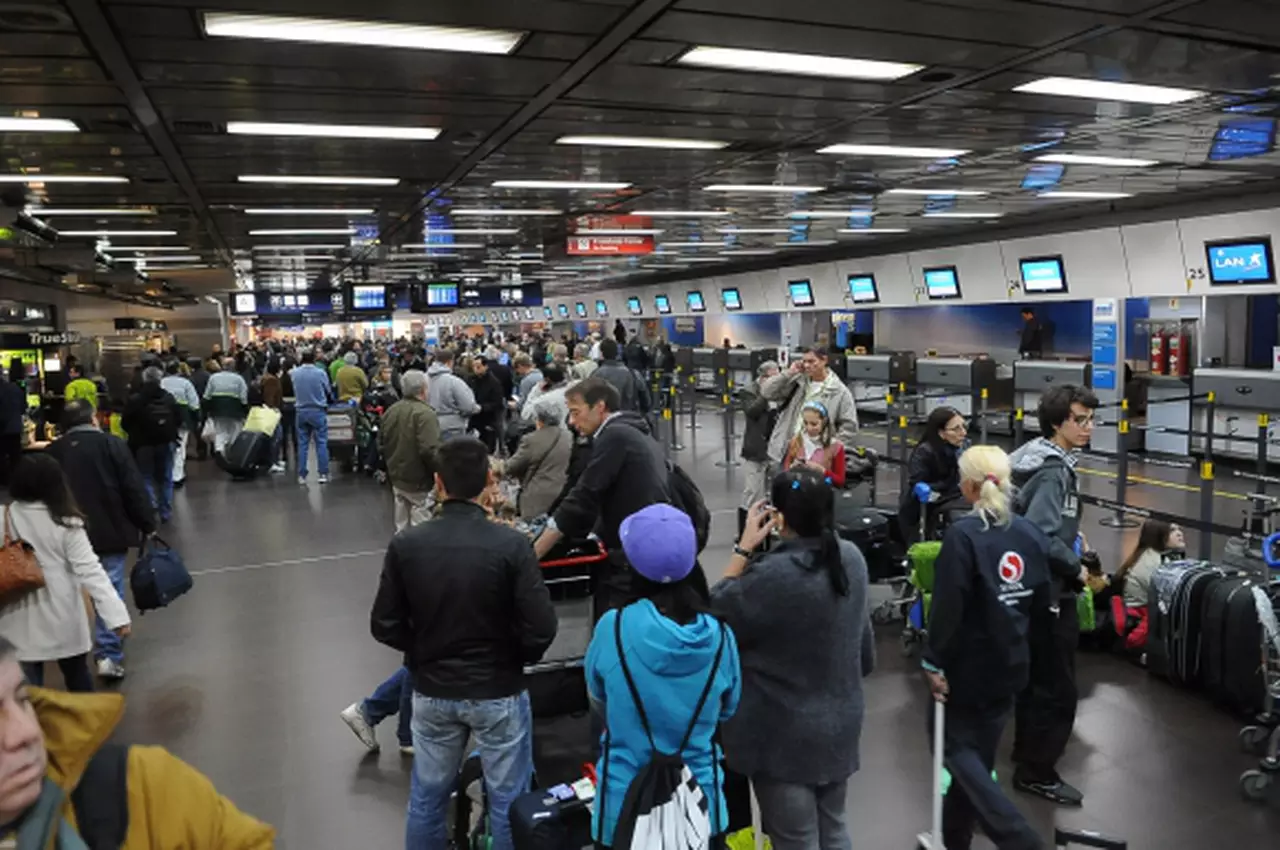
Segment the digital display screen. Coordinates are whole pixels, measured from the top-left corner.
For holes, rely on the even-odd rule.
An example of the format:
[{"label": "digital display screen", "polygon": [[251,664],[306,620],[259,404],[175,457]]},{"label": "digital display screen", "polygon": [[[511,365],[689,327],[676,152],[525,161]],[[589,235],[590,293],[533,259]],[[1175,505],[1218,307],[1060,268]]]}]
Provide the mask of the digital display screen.
[{"label": "digital display screen", "polygon": [[553,318],[553,309],[549,306],[543,306],[543,312],[545,319],[549,320]]},{"label": "digital display screen", "polygon": [[256,313],[256,296],[252,293],[235,293],[232,298],[232,309],[231,311],[233,315],[251,315]]},{"label": "digital display screen", "polygon": [[1218,284],[1275,283],[1274,265],[1271,242],[1267,236],[1239,240],[1205,243],[1210,283]]},{"label": "digital display screen", "polygon": [[631,315],[636,316],[642,315],[643,310],[640,298],[635,296],[627,298],[627,303],[628,309]]},{"label": "digital display screen", "polygon": [[525,308],[524,313],[525,319],[528,321],[533,321],[535,317],[532,308]]},{"label": "digital display screen", "polygon": [[927,297],[934,300],[961,298],[957,269],[953,266],[929,268],[923,270],[925,289]]},{"label": "digital display screen", "polygon": [[523,288],[519,287],[503,287],[500,291],[500,300],[502,304],[522,304],[524,301],[524,295]]},{"label": "digital display screen", "polygon": [[879,299],[877,285],[873,275],[863,274],[855,274],[848,277],[847,282],[851,300],[855,303],[877,303]]},{"label": "digital display screen", "polygon": [[510,321],[510,312],[504,310],[499,313],[500,321],[505,323]]},{"label": "digital display screen", "polygon": [[691,291],[686,294],[687,306],[690,311],[698,313],[705,312],[705,304],[701,291]]},{"label": "digital display screen", "polygon": [[1228,161],[1249,158],[1267,154],[1274,150],[1276,137],[1276,121],[1272,118],[1233,118],[1220,123],[1212,142],[1207,159],[1212,162]]},{"label": "digital display screen", "polygon": [[1058,186],[1065,172],[1066,165],[1058,163],[1037,163],[1030,166],[1021,184],[1022,190],[1035,191],[1043,191],[1050,190]]},{"label": "digital display screen", "polygon": [[429,306],[457,306],[459,302],[459,289],[457,283],[429,283],[427,287],[427,301]]},{"label": "digital display screen", "polygon": [[806,280],[797,280],[788,282],[788,292],[793,306],[799,307],[812,306],[814,302],[810,281]]},{"label": "digital display screen", "polygon": [[580,318],[586,318],[588,314],[585,304],[582,302],[575,302],[575,313]]},{"label": "digital display screen", "polygon": [[564,304],[558,304],[558,313],[561,318],[569,318],[569,314],[570,315],[568,306]]},{"label": "digital display screen", "polygon": [[351,309],[357,311],[383,311],[387,309],[386,287],[379,285],[352,285],[351,290],[352,303]]},{"label": "digital display screen", "polygon": [[46,373],[59,372],[62,370],[62,363],[60,357],[46,357],[43,361],[43,369]]},{"label": "digital display screen", "polygon": [[1050,293],[1067,291],[1067,284],[1062,257],[1049,257],[1025,258],[1019,260],[1023,291],[1029,293]]},{"label": "digital display screen", "polygon": [[595,305],[595,309],[597,316],[604,317],[608,315],[608,309],[605,300],[596,300]]},{"label": "digital display screen", "polygon": [[723,306],[726,311],[738,311],[742,309],[742,304],[738,288],[724,288],[721,292]]},{"label": "digital display screen", "polygon": [[659,314],[666,315],[671,313],[671,308],[668,296],[666,295],[657,295],[655,298],[655,306]]}]

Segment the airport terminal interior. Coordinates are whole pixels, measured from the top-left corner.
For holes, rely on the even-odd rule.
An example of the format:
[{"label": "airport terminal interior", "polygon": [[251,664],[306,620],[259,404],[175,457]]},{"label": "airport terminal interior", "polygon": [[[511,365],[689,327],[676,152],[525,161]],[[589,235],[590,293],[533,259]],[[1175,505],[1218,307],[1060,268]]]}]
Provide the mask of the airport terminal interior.
[{"label": "airport terminal interior", "polygon": [[[0,0],[0,364],[23,389],[23,451],[57,440],[73,378],[94,380],[104,430],[137,389],[143,365],[237,356],[255,380],[253,351],[389,352],[393,369],[459,344],[509,367],[516,352],[598,358],[601,338],[642,351],[655,445],[694,479],[713,517],[701,565],[713,585],[732,558],[746,475],[743,408],[761,367],[821,351],[858,412],[856,439],[880,460],[860,492],[891,516],[904,498],[907,459],[931,410],[949,405],[967,422],[969,440],[1011,449],[1039,436],[1039,399],[1061,385],[1089,386],[1100,401],[1091,443],[1078,457],[1083,532],[1108,574],[1120,567],[1149,518],[1183,526],[1188,557],[1246,573],[1280,603],[1280,548],[1267,539],[1280,524],[1280,291],[1272,243],[1280,236],[1280,5],[1266,0],[382,0]],[[233,476],[222,462],[196,458],[197,432],[162,537],[182,555],[195,585],[168,607],[134,616],[123,679],[96,680],[127,698],[116,741],[164,747],[200,771],[240,809],[274,826],[282,849],[403,847],[413,758],[398,752],[391,720],[378,728],[382,751],[369,753],[338,716],[398,668],[400,655],[370,637],[370,611],[394,525],[392,489],[360,444],[327,482],[299,478],[293,451],[280,469]],[[1175,684],[1124,653],[1083,647],[1076,656],[1080,705],[1059,773],[1084,794],[1083,807],[1062,807],[1012,789],[1011,722],[996,765],[1005,790],[1049,846],[1055,827],[1093,831],[1150,850],[1274,847],[1280,843],[1280,731],[1258,748],[1241,744],[1252,713],[1280,700],[1280,646],[1260,613],[1250,633],[1251,712],[1222,706],[1204,686]],[[846,811],[854,848],[909,848],[931,819],[930,695],[895,583],[875,586],[877,667],[867,679],[860,770],[850,779]],[[576,659],[592,637],[590,603],[557,602],[561,628],[548,657]],[[589,732],[579,717],[534,728],[572,751]],[[367,442],[370,412],[357,398],[349,440],[328,416],[334,444]]]}]

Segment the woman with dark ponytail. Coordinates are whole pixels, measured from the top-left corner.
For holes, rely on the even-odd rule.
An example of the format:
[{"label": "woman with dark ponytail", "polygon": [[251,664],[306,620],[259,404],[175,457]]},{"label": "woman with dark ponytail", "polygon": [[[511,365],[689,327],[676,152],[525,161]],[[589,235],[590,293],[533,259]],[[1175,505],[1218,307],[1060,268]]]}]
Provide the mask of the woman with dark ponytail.
[{"label": "woman with dark ponytail", "polygon": [[[856,546],[836,536],[833,518],[834,494],[821,472],[804,466],[783,471],[772,481],[771,502],[762,501],[751,507],[744,531],[721,582],[711,589],[712,609],[733,631],[737,638],[742,670],[742,696],[736,716],[724,726],[723,739],[729,768],[750,777],[760,808],[764,828],[776,850],[847,850],[851,845],[845,815],[848,778],[859,768],[859,741],[864,711],[862,679],[874,668],[875,652],[867,602],[868,575],[865,561]],[[752,553],[776,529],[781,540],[765,554]]]}]

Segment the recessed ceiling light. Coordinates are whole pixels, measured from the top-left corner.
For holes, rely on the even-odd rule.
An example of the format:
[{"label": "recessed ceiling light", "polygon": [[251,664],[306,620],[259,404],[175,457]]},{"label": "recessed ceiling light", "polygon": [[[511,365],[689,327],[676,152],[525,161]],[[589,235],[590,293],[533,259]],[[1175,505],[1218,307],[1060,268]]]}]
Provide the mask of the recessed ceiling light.
[{"label": "recessed ceiling light", "polygon": [[494,208],[490,209],[474,208],[460,208],[451,210],[449,214],[456,216],[512,217],[527,216],[558,216],[563,214],[563,210],[553,209],[515,208]]},{"label": "recessed ceiling light", "polygon": [[717,228],[715,232],[728,235],[784,235],[788,234],[792,231],[787,228],[746,228],[728,227],[726,228]]},{"label": "recessed ceiling light", "polygon": [[930,189],[918,188],[895,188],[887,190],[885,194],[908,196],[930,196],[953,197],[976,197],[990,194],[985,190],[978,190],[943,188]]},{"label": "recessed ceiling light", "polygon": [[309,228],[261,229],[248,231],[250,236],[326,236],[349,235],[358,232],[355,227],[349,228]]},{"label": "recessed ceiling light", "polygon": [[718,150],[727,147],[729,143],[721,141],[673,138],[628,136],[589,135],[567,135],[557,139],[556,144],[569,145],[674,149],[703,150]]},{"label": "recessed ceiling light", "polygon": [[246,215],[371,215],[376,211],[372,208],[250,208],[243,211]]},{"label": "recessed ceiling light", "polygon": [[[520,232],[518,228],[437,228],[426,227],[425,232],[429,234],[456,235],[514,235]],[[420,246],[403,246],[406,247],[418,247],[429,248],[433,246],[424,244]]]},{"label": "recessed ceiling light", "polygon": [[1053,190],[1038,193],[1038,197],[1046,198],[1087,200],[1092,199],[1119,199],[1133,197],[1133,193],[1114,191],[1089,191],[1067,190]]},{"label": "recessed ceiling light", "polygon": [[71,237],[102,237],[106,238],[121,237],[176,236],[178,231],[173,230],[150,230],[128,231],[98,230],[90,230],[78,231],[67,230],[58,232],[60,236]]},{"label": "recessed ceiling light", "polygon": [[909,232],[908,228],[886,228],[875,227],[871,228],[849,228],[839,229],[837,232],[841,234],[860,235],[897,234]]},{"label": "recessed ceiling light", "polygon": [[492,183],[493,188],[564,190],[593,190],[614,191],[629,188],[633,184],[622,182],[576,181],[542,180],[500,180]]},{"label": "recessed ceiling light", "polygon": [[889,80],[901,78],[921,70],[924,65],[808,54],[703,46],[697,46],[680,57],[679,64],[727,69],[854,79]]},{"label": "recessed ceiling light", "polygon": [[732,215],[731,211],[724,210],[688,211],[666,210],[635,210],[622,213],[626,215],[644,216],[654,218],[698,218],[727,217]]},{"label": "recessed ceiling light", "polygon": [[275,244],[273,245],[256,245],[251,248],[255,251],[285,251],[308,250],[339,250],[350,246],[346,244]]},{"label": "recessed ceiling light", "polygon": [[47,217],[60,216],[151,216],[156,214],[155,209],[150,207],[85,208],[61,208],[39,207],[26,207],[26,212],[32,215]]},{"label": "recessed ceiling light", "polygon": [[821,191],[826,187],[818,186],[761,184],[715,184],[704,187],[702,191],[750,193],[754,192],[765,193],[776,193],[797,194],[817,192]]},{"label": "recessed ceiling light", "polygon": [[588,229],[578,230],[572,235],[577,236],[652,236],[661,234],[664,230],[649,228],[605,228],[603,229]]},{"label": "recessed ceiling light", "polygon": [[433,140],[441,134],[440,128],[369,125],[250,122],[232,121],[227,124],[228,134],[249,135],[395,140]]},{"label": "recessed ceiling light", "polygon": [[22,183],[26,184],[49,183],[129,183],[129,178],[121,176],[107,175],[82,175],[60,174],[28,173],[24,174],[0,174],[0,183]]},{"label": "recessed ceiling light", "polygon": [[67,119],[12,116],[13,117],[0,117],[0,132],[27,132],[31,133],[44,132],[79,132],[79,127],[73,122]]},{"label": "recessed ceiling light", "polygon": [[296,175],[240,175],[237,180],[244,183],[292,184],[301,185],[356,185],[379,186],[393,186],[399,184],[400,178],[337,176]]},{"label": "recessed ceiling light", "polygon": [[834,144],[818,150],[817,154],[875,156],[888,157],[933,159],[946,159],[964,156],[972,151],[964,149],[958,149],[864,144]]},{"label": "recessed ceiling light", "polygon": [[1053,95],[1105,100],[1165,105],[1182,102],[1203,96],[1205,92],[1194,90],[1148,85],[1062,77],[1046,77],[1015,87],[1014,91],[1025,93]]},{"label": "recessed ceiling light", "polygon": [[524,37],[524,32],[506,30],[433,26],[365,21],[244,14],[224,12],[205,12],[204,16],[205,32],[211,36],[429,50],[494,54],[510,54]]},{"label": "recessed ceiling light", "polygon": [[992,219],[1001,217],[1003,212],[981,211],[926,211],[923,215],[927,218],[973,219]]},{"label": "recessed ceiling light", "polygon": [[790,213],[788,218],[805,219],[837,219],[860,218],[870,219],[874,217],[874,212],[866,210],[804,210]]},{"label": "recessed ceiling light", "polygon": [[1035,160],[1041,162],[1065,164],[1139,168],[1157,165],[1159,161],[1147,159],[1115,157],[1096,155],[1059,153],[1037,156]]}]

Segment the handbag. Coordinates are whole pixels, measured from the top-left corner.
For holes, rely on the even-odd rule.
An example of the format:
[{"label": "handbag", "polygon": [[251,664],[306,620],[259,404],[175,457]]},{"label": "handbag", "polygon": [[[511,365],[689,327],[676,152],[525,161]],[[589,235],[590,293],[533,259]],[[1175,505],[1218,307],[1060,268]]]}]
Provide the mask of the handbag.
[{"label": "handbag", "polygon": [[0,549],[0,601],[9,602],[14,598],[44,587],[46,582],[33,548],[26,542],[13,536],[11,532],[10,506],[6,506],[4,512],[4,528],[3,545]]},{"label": "handbag", "polygon": [[130,576],[130,584],[136,606],[140,613],[165,607],[192,588],[193,580],[180,555],[161,539],[153,536],[144,542],[139,558]]}]

